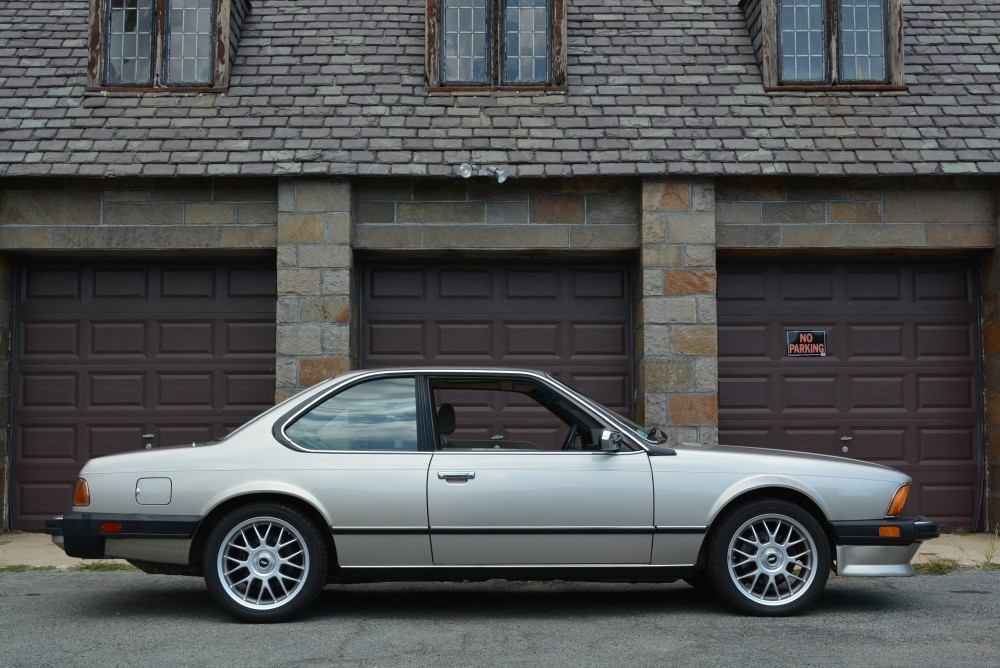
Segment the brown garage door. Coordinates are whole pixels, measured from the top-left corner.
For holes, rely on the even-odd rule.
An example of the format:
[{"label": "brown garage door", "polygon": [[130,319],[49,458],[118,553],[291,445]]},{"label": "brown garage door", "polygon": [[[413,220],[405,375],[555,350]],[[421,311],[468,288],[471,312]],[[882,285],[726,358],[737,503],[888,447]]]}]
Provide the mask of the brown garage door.
[{"label": "brown garage door", "polygon": [[410,365],[460,365],[526,367],[548,371],[577,389],[618,410],[629,412],[631,405],[629,272],[625,265],[479,265],[381,265],[362,268],[362,366],[371,367]]},{"label": "brown garage door", "polygon": [[275,271],[272,265],[229,264],[225,266],[202,262],[170,264],[104,262],[31,264],[19,271],[18,331],[16,345],[15,506],[20,529],[40,530],[45,519],[66,509],[79,468],[92,457],[143,448],[143,434],[155,434],[155,447],[215,439],[274,403]]},{"label": "brown garage door", "polygon": [[[977,508],[979,472],[976,463],[980,445],[977,309],[977,285],[972,267],[963,263],[858,263],[760,264],[730,264],[720,267],[719,294],[720,375],[720,440],[726,443],[781,448],[835,455],[849,456],[896,467],[915,479],[907,511],[925,514],[954,527],[971,525]],[[826,357],[789,357],[786,348],[788,331],[825,331]]]}]

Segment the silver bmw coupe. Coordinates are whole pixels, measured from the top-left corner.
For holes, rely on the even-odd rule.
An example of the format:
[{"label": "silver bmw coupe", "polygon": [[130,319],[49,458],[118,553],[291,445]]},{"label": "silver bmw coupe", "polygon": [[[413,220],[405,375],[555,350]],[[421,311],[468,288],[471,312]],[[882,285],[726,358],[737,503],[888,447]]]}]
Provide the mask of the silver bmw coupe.
[{"label": "silver bmw coupe", "polygon": [[911,480],[894,469],[853,460],[763,449],[669,444],[658,429],[645,429],[539,371],[483,368],[416,368],[356,371],[325,381],[274,407],[217,442],[142,451],[93,459],[82,469],[70,511],[47,522],[46,530],[70,557],[123,558],[148,573],[203,575],[213,598],[235,618],[253,623],[287,620],[312,603],[326,583],[408,580],[559,579],[567,580],[684,581],[714,591],[740,613],[785,616],[803,611],[821,595],[832,569],[841,576],[907,576],[920,542],[940,534],[936,522],[902,514]]}]

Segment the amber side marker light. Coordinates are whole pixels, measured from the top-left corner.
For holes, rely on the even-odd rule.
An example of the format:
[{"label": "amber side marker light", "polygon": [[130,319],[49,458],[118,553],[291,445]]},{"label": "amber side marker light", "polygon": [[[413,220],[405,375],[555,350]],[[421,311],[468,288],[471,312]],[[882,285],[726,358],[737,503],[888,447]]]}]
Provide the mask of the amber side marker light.
[{"label": "amber side marker light", "polygon": [[901,514],[909,493],[910,488],[910,484],[908,483],[900,486],[895,493],[886,513],[886,517],[895,517]]},{"label": "amber side marker light", "polygon": [[79,478],[74,489],[73,504],[75,506],[88,506],[90,502],[90,497],[88,484],[85,479]]},{"label": "amber side marker light", "polygon": [[100,533],[122,533],[123,529],[122,521],[105,521],[100,523],[99,527]]},{"label": "amber side marker light", "polygon": [[901,535],[901,531],[900,527],[896,526],[883,526],[879,528],[879,537],[899,538]]}]

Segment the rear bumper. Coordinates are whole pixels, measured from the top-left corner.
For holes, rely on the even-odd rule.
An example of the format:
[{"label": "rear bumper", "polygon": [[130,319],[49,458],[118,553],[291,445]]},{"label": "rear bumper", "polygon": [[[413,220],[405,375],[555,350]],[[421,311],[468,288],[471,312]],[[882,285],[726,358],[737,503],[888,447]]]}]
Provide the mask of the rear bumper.
[{"label": "rear bumper", "polygon": [[[192,516],[82,513],[68,510],[64,515],[45,521],[45,533],[53,536],[53,542],[64,550],[68,556],[80,558],[102,558],[115,555],[106,554],[106,540],[149,539],[191,539],[200,521],[200,517]],[[113,522],[114,528],[107,525]]]},{"label": "rear bumper", "polygon": [[[937,523],[922,517],[902,517],[892,520],[884,520],[853,522],[832,522],[836,545],[837,573],[842,576],[910,576],[914,574],[910,562],[915,555],[922,541],[937,538],[941,533]],[[894,527],[899,529],[899,537],[879,535],[881,527]]]}]

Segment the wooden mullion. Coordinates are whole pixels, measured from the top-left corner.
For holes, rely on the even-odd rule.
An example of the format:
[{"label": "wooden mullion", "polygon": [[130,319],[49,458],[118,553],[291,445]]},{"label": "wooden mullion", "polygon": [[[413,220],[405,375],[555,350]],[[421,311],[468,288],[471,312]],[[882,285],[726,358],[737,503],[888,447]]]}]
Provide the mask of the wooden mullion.
[{"label": "wooden mullion", "polygon": [[837,84],[840,80],[841,76],[839,56],[839,5],[838,0],[827,0],[827,5],[826,9],[827,17],[827,46],[826,50],[827,60],[826,82],[833,84]]},{"label": "wooden mullion", "polygon": [[166,82],[165,70],[166,64],[166,45],[167,7],[167,0],[156,0],[154,11],[154,26],[151,43],[153,66],[153,87],[165,86]]},{"label": "wooden mullion", "polygon": [[490,28],[487,33],[489,56],[488,65],[489,69],[488,76],[489,83],[494,86],[504,85],[504,59],[506,50],[504,30],[505,12],[505,0],[491,0],[487,20]]}]

